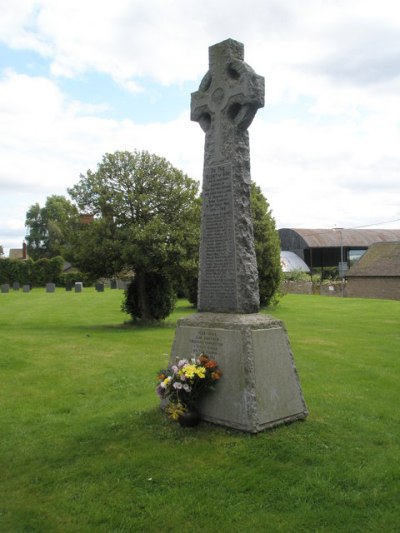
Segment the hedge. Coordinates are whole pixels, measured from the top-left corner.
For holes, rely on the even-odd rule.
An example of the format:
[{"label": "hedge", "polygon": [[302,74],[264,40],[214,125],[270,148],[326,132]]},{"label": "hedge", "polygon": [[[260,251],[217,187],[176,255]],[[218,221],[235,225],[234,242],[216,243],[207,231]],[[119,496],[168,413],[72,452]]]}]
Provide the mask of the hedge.
[{"label": "hedge", "polygon": [[9,258],[0,259],[0,284],[8,284],[12,285],[14,282],[18,282],[22,285],[27,284],[38,287],[44,286],[50,282],[57,284],[64,284],[62,279],[64,260],[59,256],[51,259],[40,259],[34,262],[32,259],[22,260],[9,259]]}]

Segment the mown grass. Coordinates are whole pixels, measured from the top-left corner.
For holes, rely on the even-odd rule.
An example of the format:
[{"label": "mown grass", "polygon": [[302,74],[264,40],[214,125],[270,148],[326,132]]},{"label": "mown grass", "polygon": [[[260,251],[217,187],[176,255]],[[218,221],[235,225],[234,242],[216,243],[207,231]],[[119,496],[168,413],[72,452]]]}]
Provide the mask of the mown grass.
[{"label": "mown grass", "polygon": [[310,414],[306,421],[253,435],[203,423],[195,429],[183,429],[163,418],[154,391],[154,373],[167,362],[177,317],[193,312],[183,300],[174,314],[163,326],[129,327],[122,323],[128,318],[120,311],[121,291],[70,293],[59,290],[50,295],[41,290],[0,294],[0,531],[9,532],[287,532],[393,532],[399,529],[400,440],[399,419],[399,390],[400,302],[289,295],[271,313],[286,323]]}]

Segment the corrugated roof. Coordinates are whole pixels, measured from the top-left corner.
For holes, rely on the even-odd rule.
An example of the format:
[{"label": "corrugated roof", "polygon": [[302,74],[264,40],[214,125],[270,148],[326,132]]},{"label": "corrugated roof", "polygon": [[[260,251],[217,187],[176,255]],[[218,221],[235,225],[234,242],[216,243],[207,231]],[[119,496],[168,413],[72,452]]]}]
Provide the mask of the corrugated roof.
[{"label": "corrugated roof", "polygon": [[368,247],[372,244],[378,242],[387,242],[400,241],[400,229],[321,229],[292,228],[291,231],[295,232],[304,239],[308,247],[313,248],[324,247],[338,247],[342,246],[349,247]]},{"label": "corrugated roof", "polygon": [[380,242],[372,245],[364,254],[360,259],[347,273],[347,277],[400,277],[400,242]]}]

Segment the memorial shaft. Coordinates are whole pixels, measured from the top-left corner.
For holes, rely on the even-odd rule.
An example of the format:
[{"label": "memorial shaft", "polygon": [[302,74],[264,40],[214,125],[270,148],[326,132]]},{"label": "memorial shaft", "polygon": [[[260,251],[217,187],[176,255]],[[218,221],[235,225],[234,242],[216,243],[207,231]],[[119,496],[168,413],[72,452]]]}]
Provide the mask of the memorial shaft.
[{"label": "memorial shaft", "polygon": [[254,245],[250,200],[250,160],[248,129],[258,109],[264,105],[264,78],[256,74],[244,61],[244,47],[240,42],[229,39],[209,48],[209,70],[203,79],[197,92],[192,93],[191,110],[191,119],[198,122],[205,132],[202,221],[201,234],[199,277],[198,311],[229,313],[256,313],[259,309],[258,273]]}]

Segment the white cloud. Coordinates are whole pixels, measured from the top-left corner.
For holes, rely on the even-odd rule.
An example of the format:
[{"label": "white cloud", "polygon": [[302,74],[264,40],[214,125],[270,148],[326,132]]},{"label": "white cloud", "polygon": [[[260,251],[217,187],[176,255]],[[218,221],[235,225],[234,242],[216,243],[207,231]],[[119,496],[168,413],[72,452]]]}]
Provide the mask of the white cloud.
[{"label": "white cloud", "polygon": [[[399,218],[400,120],[400,22],[396,1],[327,0],[248,0],[245,4],[238,0],[116,0],[111,3],[107,0],[21,0],[17,3],[1,0],[0,40],[12,49],[33,50],[49,60],[49,76],[29,76],[10,69],[3,72],[0,82],[0,141],[1,245],[19,229],[22,238],[25,212],[36,201],[43,203],[49,194],[62,194],[89,168],[94,169],[104,153],[122,149],[144,149],[162,155],[197,179],[201,178],[204,137],[198,125],[189,122],[189,110],[168,123],[136,124],[129,120],[105,119],[101,112],[113,102],[94,106],[62,92],[58,82],[61,77],[76,77],[83,73],[98,72],[108,75],[131,92],[141,90],[149,79],[164,85],[201,78],[208,68],[208,46],[229,37],[245,42],[246,61],[259,73],[266,77],[266,109],[259,113],[250,129],[253,179],[262,186],[280,226],[354,226]],[[284,117],[270,119],[278,109]]]}]

